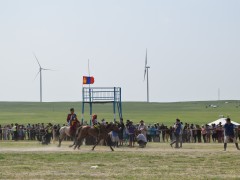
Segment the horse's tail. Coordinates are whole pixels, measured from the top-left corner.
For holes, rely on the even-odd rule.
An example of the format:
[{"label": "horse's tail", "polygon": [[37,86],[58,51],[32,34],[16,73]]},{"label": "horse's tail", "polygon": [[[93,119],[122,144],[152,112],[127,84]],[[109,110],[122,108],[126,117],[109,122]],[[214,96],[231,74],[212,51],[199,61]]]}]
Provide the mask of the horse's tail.
[{"label": "horse's tail", "polygon": [[84,127],[82,126],[78,127],[78,128],[76,132],[76,139],[77,141],[80,137],[82,128]]},{"label": "horse's tail", "polygon": [[77,141],[81,139],[82,138],[82,134],[85,129],[85,131],[91,127],[89,126],[80,126],[77,130],[76,135],[76,139]]},{"label": "horse's tail", "polygon": [[62,140],[65,136],[65,130],[66,126],[64,126],[60,128],[57,132],[57,134],[60,134],[58,135],[59,139],[61,139]]},{"label": "horse's tail", "polygon": [[56,136],[59,137],[60,135],[60,128],[56,129]]}]

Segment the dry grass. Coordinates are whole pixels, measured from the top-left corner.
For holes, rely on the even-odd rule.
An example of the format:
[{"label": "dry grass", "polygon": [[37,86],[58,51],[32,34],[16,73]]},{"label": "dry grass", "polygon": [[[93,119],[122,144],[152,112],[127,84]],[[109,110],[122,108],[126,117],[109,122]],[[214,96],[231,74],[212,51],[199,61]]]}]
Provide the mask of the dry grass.
[{"label": "dry grass", "polygon": [[239,165],[239,157],[240,151],[236,150],[233,144],[229,144],[227,152],[222,152],[223,144],[184,144],[183,149],[172,149],[167,143],[149,143],[146,149],[122,147],[117,148],[112,153],[108,147],[97,146],[95,151],[91,151],[89,146],[82,146],[81,150],[73,150],[67,147],[71,142],[64,142],[62,148],[57,148],[55,143],[48,146],[44,146],[35,142],[0,142],[0,162],[1,168],[0,175],[0,179],[149,179],[199,179],[239,179],[240,177],[238,169]]}]

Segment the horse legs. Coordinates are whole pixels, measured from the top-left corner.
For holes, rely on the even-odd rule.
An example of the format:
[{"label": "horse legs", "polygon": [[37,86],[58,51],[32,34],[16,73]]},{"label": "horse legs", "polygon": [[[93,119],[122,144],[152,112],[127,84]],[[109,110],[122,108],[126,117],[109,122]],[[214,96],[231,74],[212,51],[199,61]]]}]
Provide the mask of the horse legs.
[{"label": "horse legs", "polygon": [[84,139],[81,139],[78,143],[78,149],[80,149],[80,147],[82,144]]},{"label": "horse legs", "polygon": [[61,143],[62,139],[60,138],[59,137],[59,142],[58,147],[61,147]]},{"label": "horse legs", "polygon": [[102,138],[98,138],[97,141],[93,147],[92,150],[92,152],[99,143],[101,139]]},{"label": "horse legs", "polygon": [[78,149],[80,149],[81,143],[83,140],[84,139],[78,139],[80,140],[76,139],[74,143],[75,147],[74,145],[74,151],[78,146]]},{"label": "horse legs", "polygon": [[69,148],[73,147],[76,143],[75,140],[72,145],[69,145]]},{"label": "horse legs", "polygon": [[78,150],[79,148],[80,140],[82,139],[78,140],[80,139],[76,137],[74,140],[74,144],[71,146],[74,146],[74,151],[78,146]]},{"label": "horse legs", "polygon": [[[113,152],[114,150],[110,144],[109,145],[110,148]],[[108,145],[106,139],[104,139],[104,140],[106,144],[107,145]]]},{"label": "horse legs", "polygon": [[65,136],[66,135],[60,135],[59,138],[59,142],[58,147],[61,147],[61,143]]},{"label": "horse legs", "polygon": [[76,137],[73,137],[73,144],[71,145],[69,145],[69,147],[73,147],[76,143]]}]

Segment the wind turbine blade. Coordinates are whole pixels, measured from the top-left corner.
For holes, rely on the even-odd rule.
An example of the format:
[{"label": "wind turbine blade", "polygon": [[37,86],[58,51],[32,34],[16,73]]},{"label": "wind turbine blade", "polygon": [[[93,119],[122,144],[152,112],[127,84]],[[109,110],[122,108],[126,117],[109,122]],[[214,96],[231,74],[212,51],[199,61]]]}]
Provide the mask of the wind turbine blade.
[{"label": "wind turbine blade", "polygon": [[42,70],[48,70],[53,71],[55,70],[49,69],[42,68]]},{"label": "wind turbine blade", "polygon": [[35,80],[39,74],[41,70],[39,70],[34,79]]},{"label": "wind turbine blade", "polygon": [[145,63],[145,69],[147,66],[147,50],[146,48],[146,52]]},{"label": "wind turbine blade", "polygon": [[145,80],[146,73],[146,69],[145,67],[144,74],[144,82]]},{"label": "wind turbine blade", "polygon": [[147,62],[147,48],[146,50],[146,54],[145,61],[144,74],[144,81],[145,79],[146,74]]},{"label": "wind turbine blade", "polygon": [[34,52],[33,54],[35,57],[37,61],[37,64],[38,62],[40,69],[41,67],[41,66],[39,62],[37,57],[36,56]]}]

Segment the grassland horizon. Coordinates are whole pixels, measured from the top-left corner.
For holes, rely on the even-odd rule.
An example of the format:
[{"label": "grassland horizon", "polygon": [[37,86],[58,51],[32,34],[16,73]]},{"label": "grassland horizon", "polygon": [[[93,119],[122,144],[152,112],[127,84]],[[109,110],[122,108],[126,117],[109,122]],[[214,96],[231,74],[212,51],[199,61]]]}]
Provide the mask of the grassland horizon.
[{"label": "grassland horizon", "polygon": [[[215,120],[222,116],[229,117],[236,122],[240,122],[240,117],[239,100],[223,100],[221,101],[200,101],[178,102],[149,102],[151,103],[143,102],[122,102],[123,114],[124,121],[125,120],[129,119],[136,123],[143,119],[148,124],[159,123],[163,123],[166,125],[170,125],[174,122],[176,118],[180,118],[184,122],[196,124],[205,124]],[[62,124],[66,123],[66,117],[71,107],[74,107],[79,119],[82,119],[82,102],[18,102],[5,102],[0,102],[0,124],[19,123],[25,124],[28,123],[46,123],[50,122],[56,124]],[[105,104],[93,104],[93,113],[98,114],[98,119],[105,119],[108,121],[113,121],[114,117],[113,112],[113,107],[111,103]],[[85,107],[84,120],[88,121],[90,120],[89,107],[86,103]],[[117,113],[117,115],[117,121],[119,118]]]}]

